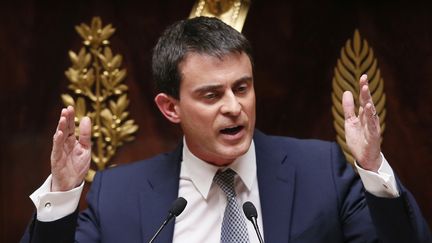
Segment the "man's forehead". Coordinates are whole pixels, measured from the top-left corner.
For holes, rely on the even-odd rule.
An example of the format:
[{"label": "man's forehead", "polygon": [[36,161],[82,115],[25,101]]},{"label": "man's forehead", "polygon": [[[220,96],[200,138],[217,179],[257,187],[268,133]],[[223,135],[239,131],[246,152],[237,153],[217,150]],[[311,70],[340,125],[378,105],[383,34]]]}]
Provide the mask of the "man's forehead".
[{"label": "man's forehead", "polygon": [[[247,54],[245,52],[241,51],[221,52],[217,52],[211,53],[194,51],[190,51],[186,53],[179,64],[179,68],[180,67],[193,57],[198,57],[206,59],[217,59],[221,61],[223,61],[228,57],[230,57],[234,55],[243,55],[243,54],[247,56]],[[248,57],[250,61],[251,61],[249,57]]]},{"label": "man's forehead", "polygon": [[218,81],[218,77],[224,80],[231,75],[231,81],[236,81],[240,79],[252,79],[252,66],[249,57],[243,52],[239,53],[233,52],[235,53],[228,53],[222,57],[201,53],[190,53],[179,65],[179,72],[181,81],[192,76],[196,77],[208,79],[206,78],[215,79],[211,81]]}]

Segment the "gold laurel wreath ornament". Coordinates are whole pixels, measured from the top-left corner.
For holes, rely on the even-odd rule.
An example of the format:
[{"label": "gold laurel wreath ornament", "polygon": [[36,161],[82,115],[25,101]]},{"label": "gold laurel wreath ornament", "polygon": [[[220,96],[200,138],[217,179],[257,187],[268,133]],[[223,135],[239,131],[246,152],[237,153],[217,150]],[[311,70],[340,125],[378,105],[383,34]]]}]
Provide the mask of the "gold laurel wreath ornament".
[{"label": "gold laurel wreath ornament", "polygon": [[[97,170],[103,170],[108,164],[120,146],[134,139],[133,134],[139,129],[132,118],[128,120],[129,112],[125,110],[129,104],[126,92],[129,88],[122,82],[126,76],[126,69],[121,69],[122,56],[118,54],[114,56],[110,48],[108,39],[114,34],[115,30],[111,24],[102,27],[102,20],[98,17],[94,17],[91,22],[90,26],[83,23],[75,27],[76,31],[83,39],[83,46],[78,53],[69,50],[69,55],[72,65],[65,73],[70,82],[68,88],[73,92],[74,96],[67,94],[62,94],[61,97],[64,104],[74,106],[76,115],[75,120],[77,126],[84,116],[88,116],[92,121],[92,161]],[[85,177],[86,181],[92,181],[96,171],[91,168]]]},{"label": "gold laurel wreath ornament", "polygon": [[386,114],[385,105],[386,97],[384,91],[384,82],[377,64],[377,60],[374,56],[373,49],[370,48],[366,40],[361,38],[357,28],[354,33],[353,40],[349,39],[341,50],[341,55],[334,70],[334,76],[332,80],[332,112],[334,120],[334,127],[337,133],[337,141],[342,148],[346,158],[353,165],[354,159],[346,143],[344,127],[344,116],[343,109],[341,104],[342,100],[342,95],[344,91],[350,91],[353,93],[356,109],[358,112],[359,104],[358,96],[359,92],[359,79],[362,74],[367,74],[369,82],[369,87],[373,101],[375,105],[377,113],[380,118],[381,136],[385,129],[385,120]]},{"label": "gold laurel wreath ornament", "polygon": [[244,25],[245,21],[250,5],[250,0],[197,0],[193,6],[192,10],[188,18],[192,18],[200,16],[216,17],[232,27],[238,31],[241,32]]}]

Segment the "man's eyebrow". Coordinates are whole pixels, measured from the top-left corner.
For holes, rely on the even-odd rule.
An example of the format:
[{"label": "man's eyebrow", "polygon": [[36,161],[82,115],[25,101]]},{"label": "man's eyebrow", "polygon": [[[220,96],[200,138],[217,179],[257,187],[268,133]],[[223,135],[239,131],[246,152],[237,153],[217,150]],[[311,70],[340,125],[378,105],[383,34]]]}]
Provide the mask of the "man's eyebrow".
[{"label": "man's eyebrow", "polygon": [[213,85],[209,84],[211,85],[206,85],[199,87],[198,87],[192,91],[194,92],[192,93],[204,93],[209,91],[213,91],[219,89],[220,89],[224,86],[220,84],[215,84]]},{"label": "man's eyebrow", "polygon": [[[224,85],[220,84],[208,84],[210,85],[205,85],[198,87],[192,91],[194,92],[192,93],[205,93],[205,92],[217,90],[223,88]],[[244,76],[240,78],[233,83],[233,86],[239,85],[240,83],[247,82],[252,82],[253,80],[254,79],[250,76]]]},{"label": "man's eyebrow", "polygon": [[253,77],[249,76],[245,76],[239,79],[234,82],[234,86],[244,82],[253,82]]}]

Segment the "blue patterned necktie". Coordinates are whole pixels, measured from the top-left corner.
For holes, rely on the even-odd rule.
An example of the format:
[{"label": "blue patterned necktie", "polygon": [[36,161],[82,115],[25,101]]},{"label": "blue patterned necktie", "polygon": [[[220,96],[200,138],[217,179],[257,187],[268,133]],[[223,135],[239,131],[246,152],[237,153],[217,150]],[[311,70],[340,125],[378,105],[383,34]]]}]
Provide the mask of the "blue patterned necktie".
[{"label": "blue patterned necktie", "polygon": [[236,200],[236,195],[234,187],[234,178],[236,174],[233,170],[229,169],[222,172],[217,172],[213,180],[225,193],[227,197],[227,205],[225,209],[222,225],[221,232],[221,243],[249,243],[247,227],[245,219]]}]

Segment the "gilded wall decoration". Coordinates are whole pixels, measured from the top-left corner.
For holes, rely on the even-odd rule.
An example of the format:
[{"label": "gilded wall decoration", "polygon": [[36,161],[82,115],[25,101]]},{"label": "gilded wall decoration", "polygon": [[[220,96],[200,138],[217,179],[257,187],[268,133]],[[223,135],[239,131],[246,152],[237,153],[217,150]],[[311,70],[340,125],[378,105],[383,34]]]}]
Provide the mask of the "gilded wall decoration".
[{"label": "gilded wall decoration", "polygon": [[380,118],[381,134],[385,131],[385,123],[386,111],[385,107],[386,97],[384,91],[384,82],[381,76],[380,70],[372,48],[368,44],[366,40],[361,38],[359,31],[356,28],[353,38],[348,40],[345,45],[341,50],[341,54],[334,69],[334,76],[332,80],[332,112],[334,120],[333,124],[337,134],[336,139],[342,148],[347,159],[351,163],[355,162],[348,148],[345,140],[344,121],[344,115],[341,103],[342,101],[342,95],[345,90],[351,91],[354,95],[354,99],[357,112],[359,105],[358,98],[359,88],[359,79],[362,74],[368,74],[369,86],[374,104],[375,104],[377,112]]},{"label": "gilded wall decoration", "polygon": [[240,32],[241,32],[249,9],[250,4],[250,0],[197,0],[193,7],[189,17],[190,18],[201,16],[217,17]]},{"label": "gilded wall decoration", "polygon": [[[114,34],[115,30],[111,24],[102,27],[102,20],[98,17],[94,17],[89,25],[83,23],[75,27],[76,30],[83,40],[83,46],[78,53],[69,50],[69,57],[73,65],[64,73],[70,82],[68,88],[72,94],[62,94],[61,97],[64,104],[74,106],[76,114],[75,121],[78,125],[82,117],[87,116],[92,120],[92,167],[98,170],[102,170],[107,166],[119,147],[125,143],[134,140],[133,134],[138,130],[138,127],[132,119],[128,119],[129,113],[127,110],[129,104],[129,100],[126,93],[128,88],[123,82],[127,74],[126,69],[121,68],[122,60],[122,56],[118,54],[114,54],[109,46],[110,43],[108,39]],[[90,169],[86,177],[86,181],[92,181],[96,170]]]}]

